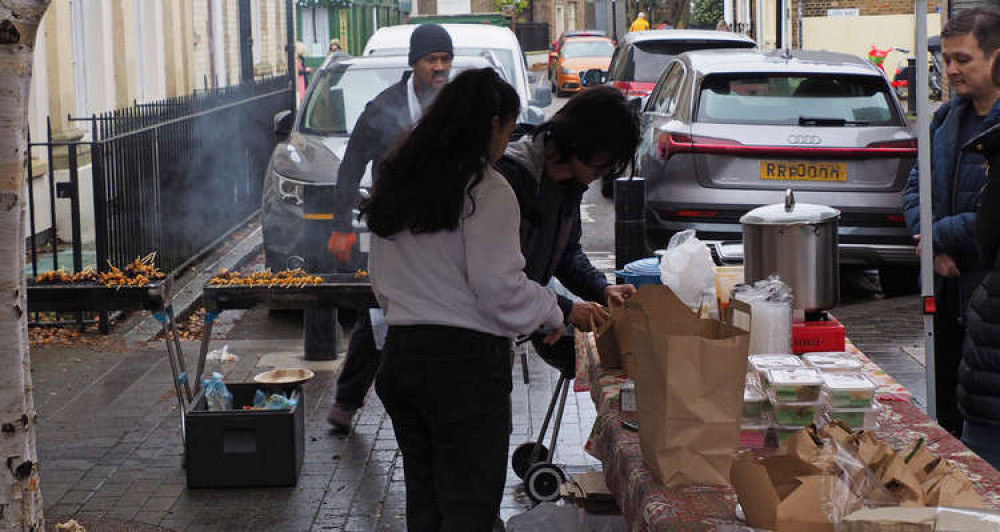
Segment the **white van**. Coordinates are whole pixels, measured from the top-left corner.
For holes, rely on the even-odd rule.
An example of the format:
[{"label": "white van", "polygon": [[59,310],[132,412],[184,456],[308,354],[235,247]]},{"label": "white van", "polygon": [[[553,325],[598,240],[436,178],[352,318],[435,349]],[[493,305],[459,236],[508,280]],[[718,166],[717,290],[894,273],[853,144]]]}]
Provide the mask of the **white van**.
[{"label": "white van", "polygon": [[[516,36],[507,28],[482,24],[442,24],[452,38],[455,55],[473,56],[480,55],[487,57],[500,66],[520,96],[523,111],[521,121],[535,125],[544,121],[544,114],[541,109],[551,104],[551,94],[548,87],[536,87],[533,83],[533,77],[529,78],[524,56]],[[372,35],[364,48],[363,55],[408,55],[410,36],[417,24],[390,26],[381,28]]]}]

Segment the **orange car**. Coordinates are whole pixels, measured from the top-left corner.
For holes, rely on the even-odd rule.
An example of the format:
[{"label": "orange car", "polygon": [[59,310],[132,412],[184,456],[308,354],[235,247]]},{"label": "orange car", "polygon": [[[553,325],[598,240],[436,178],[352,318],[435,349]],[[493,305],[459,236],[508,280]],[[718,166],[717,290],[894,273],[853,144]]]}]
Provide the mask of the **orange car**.
[{"label": "orange car", "polygon": [[607,72],[615,46],[610,38],[595,36],[581,36],[579,37],[567,37],[559,48],[557,56],[550,69],[549,76],[553,92],[559,95],[569,92],[575,92],[581,90],[580,77],[581,72],[592,69],[600,69]]}]

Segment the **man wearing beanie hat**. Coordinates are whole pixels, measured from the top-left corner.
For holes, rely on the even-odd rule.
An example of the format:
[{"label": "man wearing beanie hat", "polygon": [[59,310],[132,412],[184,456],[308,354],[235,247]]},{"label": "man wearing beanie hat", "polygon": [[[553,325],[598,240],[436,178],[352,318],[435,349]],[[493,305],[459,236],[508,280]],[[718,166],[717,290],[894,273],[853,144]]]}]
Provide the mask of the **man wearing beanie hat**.
[{"label": "man wearing beanie hat", "polygon": [[[356,241],[352,228],[351,216],[358,199],[359,184],[367,166],[371,162],[373,180],[378,180],[378,165],[394,143],[412,127],[449,79],[453,56],[452,39],[444,28],[436,24],[421,24],[411,34],[408,60],[413,72],[406,72],[400,81],[389,87],[369,102],[357,122],[340,166],[334,200],[334,230],[328,242],[328,249],[337,261],[348,268]],[[354,326],[344,365],[337,381],[334,404],[328,414],[328,422],[340,431],[349,432],[354,413],[361,407],[374,379],[381,357],[374,340],[370,315],[363,311]]]}]

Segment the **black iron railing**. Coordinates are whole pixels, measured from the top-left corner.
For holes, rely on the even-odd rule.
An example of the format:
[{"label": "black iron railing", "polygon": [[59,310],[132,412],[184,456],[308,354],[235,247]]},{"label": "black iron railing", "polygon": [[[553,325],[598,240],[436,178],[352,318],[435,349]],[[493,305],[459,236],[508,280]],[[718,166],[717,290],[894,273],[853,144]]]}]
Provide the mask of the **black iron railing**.
[{"label": "black iron railing", "polygon": [[[295,91],[287,76],[282,75],[156,102],[136,103],[128,108],[72,120],[89,122],[90,138],[74,142],[54,141],[50,127],[44,142],[28,141],[31,148],[47,150],[48,170],[43,187],[28,186],[30,236],[27,242],[31,259],[28,274],[31,278],[51,268],[79,271],[89,265],[105,272],[111,263],[120,266],[156,250],[156,265],[165,272],[177,273],[256,213],[260,206],[261,187],[268,160],[276,141],[273,130],[273,116],[281,110],[294,108]],[[56,151],[65,150],[70,178],[57,181],[55,168]],[[93,246],[85,246],[82,226],[93,227]],[[61,243],[58,234],[69,222],[71,243]],[[88,163],[91,180],[82,185],[81,174]],[[72,248],[72,264],[59,254]],[[69,199],[68,220],[60,202]],[[36,205],[49,211],[48,216],[36,212]],[[38,231],[46,221],[50,229]],[[43,191],[47,198],[36,197]]]}]

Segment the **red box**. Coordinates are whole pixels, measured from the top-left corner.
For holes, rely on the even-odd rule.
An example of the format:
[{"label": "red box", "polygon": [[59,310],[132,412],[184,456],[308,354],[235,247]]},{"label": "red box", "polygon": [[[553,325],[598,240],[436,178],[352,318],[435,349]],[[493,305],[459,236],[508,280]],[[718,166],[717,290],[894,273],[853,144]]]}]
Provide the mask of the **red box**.
[{"label": "red box", "polygon": [[812,352],[845,351],[845,327],[838,321],[831,316],[825,321],[810,321],[794,322],[792,328],[793,352],[797,354]]}]

